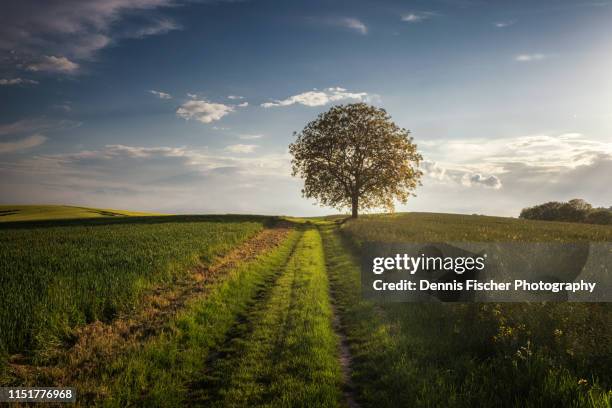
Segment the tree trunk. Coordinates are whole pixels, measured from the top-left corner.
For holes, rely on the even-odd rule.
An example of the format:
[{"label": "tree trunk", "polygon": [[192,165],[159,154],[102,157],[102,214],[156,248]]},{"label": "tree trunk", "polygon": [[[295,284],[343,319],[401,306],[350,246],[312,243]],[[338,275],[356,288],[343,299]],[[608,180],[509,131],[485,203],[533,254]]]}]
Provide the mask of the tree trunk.
[{"label": "tree trunk", "polygon": [[358,197],[352,197],[352,213],[351,218],[358,218]]}]

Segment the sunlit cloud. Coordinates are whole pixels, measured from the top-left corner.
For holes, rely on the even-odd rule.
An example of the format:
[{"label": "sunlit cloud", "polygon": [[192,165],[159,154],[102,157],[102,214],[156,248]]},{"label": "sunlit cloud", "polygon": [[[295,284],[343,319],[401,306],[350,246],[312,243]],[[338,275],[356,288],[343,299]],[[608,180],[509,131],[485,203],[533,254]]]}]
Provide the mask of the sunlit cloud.
[{"label": "sunlit cloud", "polygon": [[412,12],[402,15],[401,20],[401,21],[409,23],[418,23],[432,18],[438,15],[434,12],[428,11],[414,11],[416,12]]},{"label": "sunlit cloud", "polygon": [[27,84],[34,85],[38,84],[38,81],[28,79],[20,78],[0,78],[0,86],[5,86],[18,85]]},{"label": "sunlit cloud", "polygon": [[536,53],[532,54],[520,54],[516,56],[515,57],[515,61],[522,62],[528,62],[541,61],[548,58],[549,57],[545,54],[539,53]]},{"label": "sunlit cloud", "polygon": [[181,105],[176,112],[178,116],[186,120],[196,120],[202,123],[210,123],[219,120],[228,114],[234,111],[234,107],[220,103],[214,103],[203,100],[189,100]]},{"label": "sunlit cloud", "polygon": [[243,140],[254,140],[259,139],[263,137],[263,135],[259,134],[242,134],[238,136],[240,137],[239,138]]},{"label": "sunlit cloud", "polygon": [[40,145],[44,143],[47,139],[44,135],[37,134],[13,141],[7,142],[0,142],[0,154],[5,153],[11,153],[20,151],[32,148]]},{"label": "sunlit cloud", "polygon": [[173,97],[169,94],[164,92],[153,90],[149,90],[149,94],[150,93],[156,96],[160,99],[170,99]]},{"label": "sunlit cloud", "polygon": [[422,141],[418,143],[428,160],[423,163],[424,172],[432,179],[440,181],[453,181],[465,186],[482,185],[495,188],[501,188],[504,179],[512,179],[520,168],[521,175],[530,171],[534,174],[547,174],[552,177],[582,166],[591,166],[605,158],[612,159],[612,143],[591,140],[578,133],[565,133],[557,135],[532,135],[492,140],[454,140]]},{"label": "sunlit cloud", "polygon": [[494,23],[494,26],[497,28],[506,28],[511,26],[515,24],[517,22],[514,20],[509,20],[505,21],[499,21]]},{"label": "sunlit cloud", "polygon": [[361,21],[359,19],[353,18],[342,18],[338,19],[338,24],[342,26],[355,31],[359,33],[360,34],[364,35],[368,33],[368,29],[366,25]]},{"label": "sunlit cloud", "polygon": [[80,65],[76,63],[63,56],[43,56],[39,61],[31,64],[27,68],[28,70],[37,72],[40,71],[54,73],[65,73],[70,74],[76,72]]},{"label": "sunlit cloud", "polygon": [[180,30],[182,27],[177,23],[175,21],[168,18],[162,18],[164,19],[159,19],[153,22],[149,25],[135,29],[132,33],[128,33],[126,36],[134,38],[143,38],[149,36],[166,34],[167,33],[174,30]]},{"label": "sunlit cloud", "polygon": [[502,183],[498,176],[490,174],[486,175],[481,173],[476,170],[471,170],[468,168],[447,168],[437,162],[429,160],[425,160],[422,164],[422,169],[425,175],[440,182],[450,182],[459,184],[465,187],[471,187],[478,186],[499,189],[502,187]]},{"label": "sunlit cloud", "polygon": [[47,132],[72,129],[81,125],[81,123],[79,122],[68,120],[57,120],[42,117],[38,118],[23,119],[13,122],[4,124],[0,124],[0,136],[11,136],[35,133]]},{"label": "sunlit cloud", "polygon": [[238,153],[242,154],[251,153],[255,151],[258,146],[257,145],[247,144],[233,144],[235,145],[230,145],[225,148],[225,150],[231,153]]},{"label": "sunlit cloud", "polygon": [[323,106],[332,102],[336,102],[344,100],[351,100],[362,101],[367,98],[368,94],[364,92],[349,92],[347,89],[339,87],[333,87],[322,90],[317,90],[309,91],[294,95],[282,100],[276,100],[272,102],[267,102],[260,105],[265,108],[291,106],[289,105],[299,104],[311,107]]}]

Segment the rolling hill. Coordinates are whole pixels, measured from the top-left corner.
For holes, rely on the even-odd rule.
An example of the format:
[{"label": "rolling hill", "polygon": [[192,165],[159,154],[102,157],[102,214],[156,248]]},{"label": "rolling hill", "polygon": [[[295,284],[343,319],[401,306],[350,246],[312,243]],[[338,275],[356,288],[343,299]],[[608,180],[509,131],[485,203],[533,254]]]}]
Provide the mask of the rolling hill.
[{"label": "rolling hill", "polygon": [[62,205],[0,205],[0,222],[25,221],[34,221],[56,219],[68,219],[89,218],[106,217],[135,216],[163,215],[154,213],[138,212],[110,209],[102,209],[72,206]]}]

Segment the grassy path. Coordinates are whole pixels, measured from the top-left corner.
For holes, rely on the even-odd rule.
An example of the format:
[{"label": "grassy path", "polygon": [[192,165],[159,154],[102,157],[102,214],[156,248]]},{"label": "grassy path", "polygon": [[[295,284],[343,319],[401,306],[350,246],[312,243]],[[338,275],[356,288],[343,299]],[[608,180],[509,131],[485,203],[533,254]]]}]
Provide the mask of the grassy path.
[{"label": "grassy path", "polygon": [[282,273],[266,297],[252,309],[246,320],[243,332],[228,344],[223,357],[216,360],[207,372],[207,376],[199,395],[199,401],[208,406],[339,406],[341,401],[341,373],[337,354],[338,339],[332,327],[332,315],[321,238],[317,230],[311,228],[306,230]]}]

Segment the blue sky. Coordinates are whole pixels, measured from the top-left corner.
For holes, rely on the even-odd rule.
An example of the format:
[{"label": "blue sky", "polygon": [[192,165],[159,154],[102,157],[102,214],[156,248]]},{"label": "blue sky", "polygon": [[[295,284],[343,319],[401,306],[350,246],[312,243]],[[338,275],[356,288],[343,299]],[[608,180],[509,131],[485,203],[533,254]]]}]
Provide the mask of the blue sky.
[{"label": "blue sky", "polygon": [[287,145],[304,125],[333,104],[362,101],[386,108],[399,125],[411,130],[423,156],[425,176],[415,198],[397,210],[408,210],[517,215],[522,207],[546,201],[582,197],[596,205],[611,206],[612,194],[607,178],[612,172],[612,3],[563,1],[520,2],[442,1],[270,1],[88,0],[84,1],[7,1],[0,6],[0,199],[2,203],[50,203],[171,212],[245,212],[308,215],[331,213],[300,197],[301,180],[291,178]]}]

